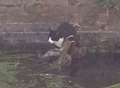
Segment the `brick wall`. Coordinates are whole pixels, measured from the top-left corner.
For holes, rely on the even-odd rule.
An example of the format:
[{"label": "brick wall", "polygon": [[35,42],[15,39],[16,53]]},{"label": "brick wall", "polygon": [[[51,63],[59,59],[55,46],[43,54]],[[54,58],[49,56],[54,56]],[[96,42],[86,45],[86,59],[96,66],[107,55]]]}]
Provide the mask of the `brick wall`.
[{"label": "brick wall", "polygon": [[[43,21],[45,22],[51,20],[51,18],[50,20],[51,16],[53,21],[55,21],[62,18],[63,17],[58,18],[60,17],[58,16],[64,16],[65,14],[63,10],[63,7],[65,11],[67,4],[67,0],[60,0],[62,1],[56,0],[0,0],[0,23],[7,23],[5,22],[9,23],[18,22],[16,23],[23,22],[21,23],[26,22],[43,22]],[[53,17],[52,16],[54,15],[57,15]],[[58,12],[61,11],[60,13]]]},{"label": "brick wall", "polygon": [[[107,15],[104,15],[106,10],[104,8],[100,7],[96,4],[96,0],[58,0],[0,0],[0,31],[3,30],[4,30],[2,26],[2,25],[11,24],[13,23],[13,27],[16,23],[17,26],[23,24],[22,27],[26,23],[30,23],[32,27],[36,23],[40,24],[38,25],[45,24],[44,27],[48,26],[48,24],[53,26],[63,21],[67,20],[69,21],[74,18],[74,14],[79,14],[75,18],[79,22],[81,26],[86,26],[80,30],[96,30],[100,29],[101,23],[103,23],[107,24],[107,29],[112,30],[119,30],[120,21],[119,18],[119,12],[120,12],[119,8],[116,7],[116,8],[110,10],[110,14],[108,19],[106,16]],[[17,29],[16,26],[13,30]],[[22,30],[26,29],[24,28],[25,29],[20,29]],[[42,25],[41,28],[43,27]],[[26,28],[28,29],[27,26]]]}]

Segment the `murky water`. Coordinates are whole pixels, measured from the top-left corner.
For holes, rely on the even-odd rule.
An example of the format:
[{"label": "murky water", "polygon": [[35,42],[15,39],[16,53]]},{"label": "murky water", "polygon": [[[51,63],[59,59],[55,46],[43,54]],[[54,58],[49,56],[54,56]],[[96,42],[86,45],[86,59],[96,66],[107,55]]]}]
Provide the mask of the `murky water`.
[{"label": "murky water", "polygon": [[[63,73],[61,77],[65,79],[63,80],[70,80],[82,86],[81,88],[103,88],[106,86],[108,86],[120,82],[120,68],[119,70],[120,64],[120,54],[118,53],[88,53],[84,56],[79,58],[78,60],[74,62],[76,64],[70,65],[72,66],[64,69],[63,72],[60,72],[56,70],[50,70],[46,62],[41,62],[41,54],[42,56],[41,50],[37,49],[39,50],[32,49],[27,51],[22,49],[20,50],[14,50],[1,52],[0,59],[0,76],[3,77],[3,78],[7,84],[4,84],[2,88],[6,88],[8,87],[4,87],[8,85],[10,86],[7,88],[14,88],[16,85],[14,84],[18,84],[17,85],[18,88],[33,88],[40,87],[47,88],[45,83],[45,79],[41,78],[40,74],[50,74],[61,75],[61,73]],[[5,74],[4,78],[1,74],[1,72],[5,72],[6,76]],[[74,73],[73,74],[72,77],[69,76],[70,72]],[[54,78],[55,80],[52,80],[54,81],[56,80],[61,81],[60,78],[59,80],[55,78]],[[7,71],[11,71],[10,73]],[[51,75],[54,77],[56,76]],[[49,75],[45,76],[47,77]],[[7,79],[8,81],[8,82],[6,81]],[[8,77],[9,79],[6,78]],[[75,87],[78,88],[80,87]],[[69,68],[69,70],[67,69]],[[1,80],[0,82],[1,84]]]}]

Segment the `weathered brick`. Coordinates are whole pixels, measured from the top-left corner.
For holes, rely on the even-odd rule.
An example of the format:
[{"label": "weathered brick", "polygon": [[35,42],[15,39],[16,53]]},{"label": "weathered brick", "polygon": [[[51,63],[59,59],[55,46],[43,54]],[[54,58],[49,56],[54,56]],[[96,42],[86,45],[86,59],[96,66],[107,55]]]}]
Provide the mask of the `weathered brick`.
[{"label": "weathered brick", "polygon": [[68,0],[47,0],[47,3],[51,5],[52,6],[57,6],[55,5],[66,7],[68,6]]},{"label": "weathered brick", "polygon": [[5,14],[7,12],[8,8],[6,7],[1,7],[0,5],[0,14]]},{"label": "weathered brick", "polygon": [[32,23],[21,23],[23,22],[19,23],[15,22],[17,23],[1,23],[0,26],[0,32],[48,32],[48,30],[51,26],[52,29],[56,29],[56,26],[57,28],[59,24],[55,23],[48,23],[44,22]]},{"label": "weathered brick", "polygon": [[[81,26],[81,30],[98,30],[99,28],[99,27],[96,23],[99,19],[98,14],[99,14],[104,11],[103,10],[102,8],[99,8],[95,5],[94,0],[88,2],[88,0],[77,0],[81,3],[80,4],[79,6],[72,6],[68,5],[68,0],[32,0],[8,0],[0,0],[0,23],[40,23],[42,28],[43,27],[48,27],[47,24],[53,25],[53,24],[62,22],[67,20],[69,21],[72,19],[74,19],[73,16],[75,13],[79,14],[78,17],[75,18],[76,19],[78,20]],[[114,9],[110,11],[110,16],[108,20],[109,21],[108,24],[107,28],[110,30],[115,30],[115,31],[119,30],[119,23],[120,23],[118,19],[119,19],[119,11],[118,11]],[[41,24],[42,23],[45,23],[45,25]],[[106,20],[104,19],[107,23],[107,18]],[[32,30],[35,28],[33,27],[31,28],[33,28]],[[26,30],[28,29],[27,27]],[[86,27],[83,27],[84,26]]]},{"label": "weathered brick", "polygon": [[0,6],[11,6],[9,5],[13,6],[20,5],[21,4],[21,0],[0,0]]}]

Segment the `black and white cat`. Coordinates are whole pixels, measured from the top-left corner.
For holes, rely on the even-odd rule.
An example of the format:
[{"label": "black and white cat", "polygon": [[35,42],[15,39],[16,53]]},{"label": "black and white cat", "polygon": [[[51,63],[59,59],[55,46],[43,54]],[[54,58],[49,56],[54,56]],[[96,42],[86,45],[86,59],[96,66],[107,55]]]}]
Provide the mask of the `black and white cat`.
[{"label": "black and white cat", "polygon": [[53,44],[59,48],[61,48],[63,43],[65,39],[66,38],[70,37],[71,38],[72,37],[73,39],[76,34],[75,26],[74,28],[73,25],[67,22],[63,22],[65,23],[60,24],[57,29],[58,30],[51,30],[49,31],[48,42],[51,42],[49,43]]}]

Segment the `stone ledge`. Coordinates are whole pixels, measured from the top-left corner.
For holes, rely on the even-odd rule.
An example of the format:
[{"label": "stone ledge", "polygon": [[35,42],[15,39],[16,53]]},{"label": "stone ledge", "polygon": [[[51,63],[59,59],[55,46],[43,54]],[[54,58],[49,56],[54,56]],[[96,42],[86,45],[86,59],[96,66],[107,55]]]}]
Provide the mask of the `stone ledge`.
[{"label": "stone ledge", "polygon": [[[102,32],[96,31],[92,31],[94,32],[88,31],[81,31],[79,37],[80,49],[80,53],[81,51],[84,52],[93,52],[91,53],[100,52],[102,53],[107,52],[115,52],[119,53],[120,49],[120,32],[116,32],[108,31],[110,32],[104,31],[100,31]],[[22,44],[27,46],[27,44],[32,44],[31,47],[37,47],[33,45],[35,44],[48,43],[47,41],[48,37],[48,32],[0,32],[0,37],[1,41],[0,44],[5,44],[3,45],[7,44],[12,45],[12,46]]]}]

